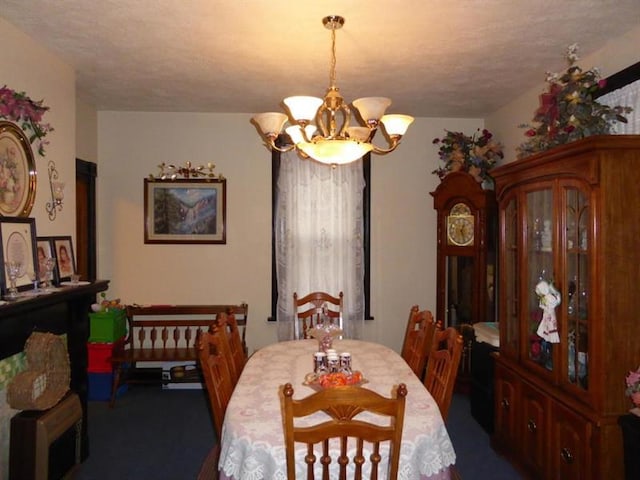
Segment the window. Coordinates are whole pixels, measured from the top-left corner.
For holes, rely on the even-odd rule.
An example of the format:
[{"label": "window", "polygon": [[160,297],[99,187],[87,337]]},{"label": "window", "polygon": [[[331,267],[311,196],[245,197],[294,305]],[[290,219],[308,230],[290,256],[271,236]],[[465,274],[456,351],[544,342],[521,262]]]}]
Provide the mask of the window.
[{"label": "window", "polygon": [[[370,211],[371,193],[370,182],[371,174],[370,155],[366,155],[363,159],[363,168],[364,186],[362,194],[363,212],[363,252],[364,274],[363,282],[364,298],[364,319],[373,319],[370,310]],[[277,317],[278,289],[277,288],[278,282],[276,266],[276,233],[275,228],[277,201],[276,195],[282,155],[280,152],[274,151],[272,154],[272,285],[271,314],[270,321],[275,321]]]}]

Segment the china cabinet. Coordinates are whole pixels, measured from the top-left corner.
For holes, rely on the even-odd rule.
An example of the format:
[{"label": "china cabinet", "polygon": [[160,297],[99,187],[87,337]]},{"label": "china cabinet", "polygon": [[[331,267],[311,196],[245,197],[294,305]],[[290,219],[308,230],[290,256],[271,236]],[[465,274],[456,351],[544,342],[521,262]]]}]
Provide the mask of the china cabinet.
[{"label": "china cabinet", "polygon": [[[495,418],[494,447],[516,461],[528,473],[535,478],[577,479],[624,478],[622,435],[616,420],[632,406],[624,391],[626,373],[640,364],[640,323],[637,318],[640,307],[640,248],[640,135],[593,136],[491,170],[496,183],[499,224],[499,303],[500,349],[496,357]],[[538,329],[543,313],[535,287],[542,279],[560,291],[561,302],[554,310],[559,338],[557,342]]]}]

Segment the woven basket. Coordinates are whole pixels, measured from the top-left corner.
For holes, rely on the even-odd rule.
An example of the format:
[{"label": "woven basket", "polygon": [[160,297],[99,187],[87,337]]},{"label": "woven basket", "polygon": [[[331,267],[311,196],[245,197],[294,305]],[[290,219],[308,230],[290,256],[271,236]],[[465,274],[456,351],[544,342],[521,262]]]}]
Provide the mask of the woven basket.
[{"label": "woven basket", "polygon": [[7,386],[7,402],[13,409],[22,410],[45,410],[54,406],[65,394],[69,390],[70,376],[69,358],[66,347],[61,337],[50,333],[33,332],[25,343],[26,365],[26,370],[17,374]]}]

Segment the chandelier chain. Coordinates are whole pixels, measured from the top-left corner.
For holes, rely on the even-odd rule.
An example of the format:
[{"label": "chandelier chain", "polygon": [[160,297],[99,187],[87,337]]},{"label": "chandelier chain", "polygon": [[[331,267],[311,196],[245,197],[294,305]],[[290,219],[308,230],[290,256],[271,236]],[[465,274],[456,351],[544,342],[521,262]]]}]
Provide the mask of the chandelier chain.
[{"label": "chandelier chain", "polygon": [[330,87],[335,87],[336,85],[336,32],[336,28],[331,28],[332,36],[332,43],[331,56],[330,81]]}]

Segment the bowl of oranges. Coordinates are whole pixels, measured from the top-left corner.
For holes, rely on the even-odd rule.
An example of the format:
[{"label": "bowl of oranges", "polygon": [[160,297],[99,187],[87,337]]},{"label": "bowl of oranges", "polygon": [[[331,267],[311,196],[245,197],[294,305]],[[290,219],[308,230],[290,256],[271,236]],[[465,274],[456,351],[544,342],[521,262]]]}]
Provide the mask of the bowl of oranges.
[{"label": "bowl of oranges", "polygon": [[305,378],[304,384],[318,390],[343,386],[359,386],[367,383],[367,380],[365,379],[360,371],[354,371],[349,374],[342,372],[325,373],[318,375],[314,373],[307,374]]}]

